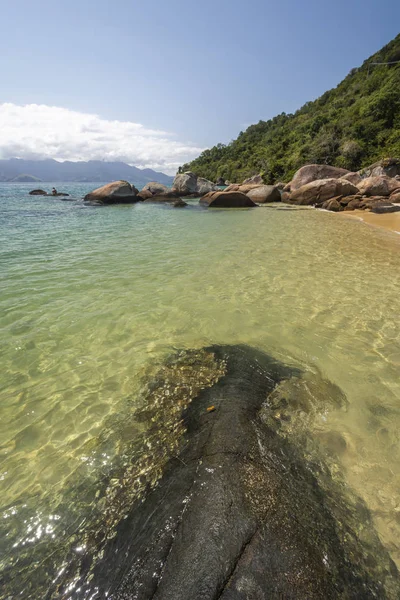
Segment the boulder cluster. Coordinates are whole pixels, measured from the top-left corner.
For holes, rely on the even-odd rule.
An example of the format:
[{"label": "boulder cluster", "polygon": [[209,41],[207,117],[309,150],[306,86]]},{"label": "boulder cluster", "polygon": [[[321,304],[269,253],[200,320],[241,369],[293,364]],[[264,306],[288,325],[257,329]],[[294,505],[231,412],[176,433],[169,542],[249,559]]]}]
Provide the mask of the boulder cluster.
[{"label": "boulder cluster", "polygon": [[[175,207],[184,207],[188,205],[181,198],[199,198],[200,205],[211,208],[248,208],[270,203],[281,202],[301,206],[311,206],[332,211],[370,210],[377,213],[400,211],[400,159],[385,159],[359,172],[352,172],[345,169],[328,165],[309,164],[299,169],[288,184],[279,182],[274,185],[266,185],[261,175],[255,175],[239,184],[230,184],[221,189],[222,185],[227,183],[220,177],[216,184],[191,172],[176,174],[172,188],[156,182],[150,182],[139,192],[135,186],[126,181],[116,181],[105,185],[86,195],[84,199],[88,204],[97,205],[144,202],[169,203]],[[40,189],[30,191],[30,195],[50,195]]]},{"label": "boulder cluster", "polygon": [[392,212],[400,211],[400,161],[393,159],[386,159],[362,171],[353,172],[327,165],[306,165],[296,172],[291,182],[283,188],[282,200],[288,203],[296,205],[308,205],[332,211],[370,210],[377,213]]}]

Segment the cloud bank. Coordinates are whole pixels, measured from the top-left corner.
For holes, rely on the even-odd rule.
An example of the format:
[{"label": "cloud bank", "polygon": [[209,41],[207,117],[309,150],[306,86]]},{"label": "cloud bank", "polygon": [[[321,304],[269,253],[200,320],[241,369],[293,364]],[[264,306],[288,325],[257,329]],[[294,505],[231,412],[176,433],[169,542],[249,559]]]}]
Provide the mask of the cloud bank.
[{"label": "cloud bank", "polygon": [[65,108],[33,104],[21,106],[10,103],[1,103],[0,108],[0,158],[10,158],[39,159],[52,158],[62,161],[94,160],[121,161],[142,168],[151,168],[171,174],[175,173],[178,166],[198,156],[202,149],[188,143],[181,143],[175,139],[173,134],[162,131],[149,129],[138,123],[103,119],[97,115],[77,112]]}]

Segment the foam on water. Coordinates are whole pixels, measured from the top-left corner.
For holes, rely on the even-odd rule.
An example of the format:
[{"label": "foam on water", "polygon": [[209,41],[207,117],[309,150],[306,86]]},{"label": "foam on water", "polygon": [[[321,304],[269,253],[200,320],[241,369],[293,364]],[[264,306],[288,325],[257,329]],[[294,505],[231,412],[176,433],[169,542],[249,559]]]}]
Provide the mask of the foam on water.
[{"label": "foam on water", "polygon": [[[339,456],[346,480],[368,504],[382,540],[400,566],[400,382],[400,336],[399,329],[400,241],[394,233],[373,229],[326,212],[307,210],[200,210],[195,206],[181,210],[146,204],[91,209],[76,203],[26,195],[31,185],[0,184],[0,313],[1,403],[0,448],[1,508],[8,537],[2,539],[3,567],[18,560],[19,548],[49,542],[65,529],[72,538],[79,524],[101,506],[97,483],[121,457],[125,442],[140,434],[142,426],[131,416],[141,397],[143,377],[174,348],[191,348],[205,345],[246,343],[257,347],[285,362],[316,372],[340,387],[348,399],[348,409],[319,414],[312,425],[319,440],[328,432],[340,432],[346,443]],[[57,185],[78,197],[97,186],[87,184]]]}]

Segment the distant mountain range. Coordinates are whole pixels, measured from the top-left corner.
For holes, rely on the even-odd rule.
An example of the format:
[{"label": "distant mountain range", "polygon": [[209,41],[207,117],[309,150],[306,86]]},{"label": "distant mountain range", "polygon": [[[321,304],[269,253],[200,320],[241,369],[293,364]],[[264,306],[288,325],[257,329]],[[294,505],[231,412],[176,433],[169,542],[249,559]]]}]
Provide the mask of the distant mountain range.
[{"label": "distant mountain range", "polygon": [[172,185],[173,178],[163,173],[148,169],[140,169],[122,162],[85,161],[73,162],[69,161],[61,162],[52,159],[40,160],[13,159],[0,160],[0,182],[108,182],[118,180],[126,180],[137,185],[144,185],[151,181],[156,181],[165,185]]}]

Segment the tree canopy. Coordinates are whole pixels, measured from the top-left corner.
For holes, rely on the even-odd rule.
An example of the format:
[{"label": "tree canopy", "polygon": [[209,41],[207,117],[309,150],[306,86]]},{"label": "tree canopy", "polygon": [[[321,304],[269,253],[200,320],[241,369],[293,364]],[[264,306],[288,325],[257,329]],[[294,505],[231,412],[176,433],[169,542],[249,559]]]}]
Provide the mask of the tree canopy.
[{"label": "tree canopy", "polygon": [[220,177],[232,181],[239,181],[260,172],[267,184],[280,180],[289,181],[296,170],[307,163],[329,164],[353,170],[357,170],[385,157],[400,157],[400,61],[400,35],[363,63],[361,67],[353,69],[336,88],[326,92],[317,100],[307,103],[294,114],[281,114],[269,120],[251,126],[228,145],[220,144],[206,150],[195,160],[182,166],[183,171],[190,171],[214,181]]}]

